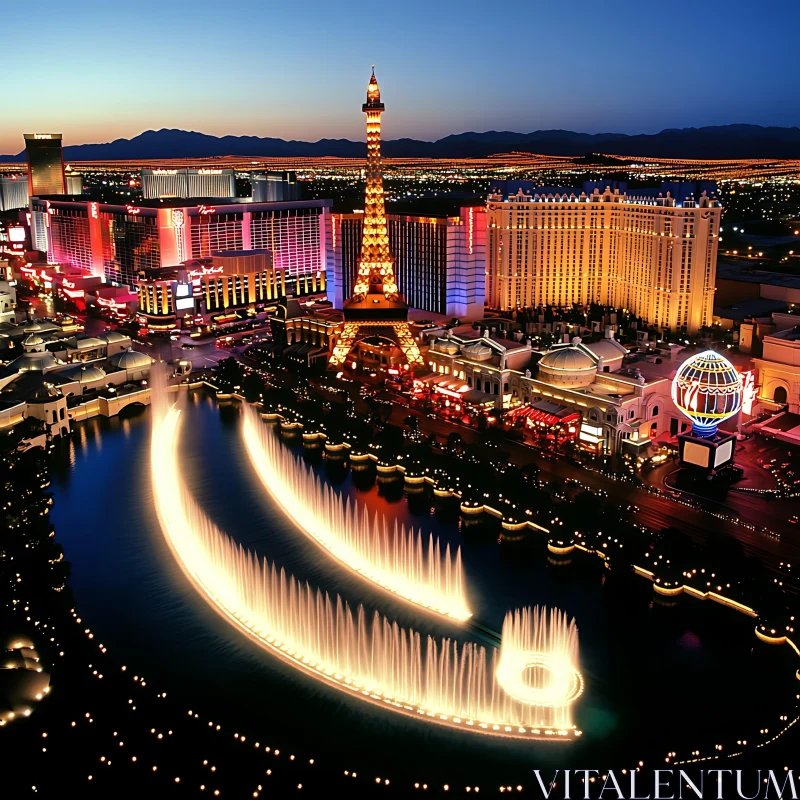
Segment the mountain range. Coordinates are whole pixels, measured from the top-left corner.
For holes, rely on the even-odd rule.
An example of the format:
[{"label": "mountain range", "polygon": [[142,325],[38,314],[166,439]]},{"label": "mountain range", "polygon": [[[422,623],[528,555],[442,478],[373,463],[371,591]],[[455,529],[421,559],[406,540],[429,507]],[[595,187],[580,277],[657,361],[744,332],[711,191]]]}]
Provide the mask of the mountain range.
[{"label": "mountain range", "polygon": [[[547,130],[524,133],[503,131],[469,132],[448,136],[433,142],[405,138],[383,141],[383,154],[388,157],[451,158],[483,157],[493,154],[515,151],[565,156],[581,156],[589,153],[666,158],[729,159],[747,158],[800,159],[800,128],[734,124],[696,128],[666,129],[658,133],[633,135],[614,133],[588,134],[562,130]],[[121,138],[108,143],[75,145],[64,147],[65,161],[130,160],[215,157],[220,156],[269,157],[364,157],[365,143],[343,139],[323,139],[311,142],[249,136],[217,136],[176,129],[147,130],[131,139]],[[25,151],[15,155],[0,156],[0,162],[25,162]]]}]

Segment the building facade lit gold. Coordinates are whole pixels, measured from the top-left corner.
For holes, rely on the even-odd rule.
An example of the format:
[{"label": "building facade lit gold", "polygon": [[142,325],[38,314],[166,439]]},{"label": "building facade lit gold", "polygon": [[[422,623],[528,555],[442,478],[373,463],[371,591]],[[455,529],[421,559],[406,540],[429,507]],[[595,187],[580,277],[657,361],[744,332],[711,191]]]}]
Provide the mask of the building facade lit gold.
[{"label": "building facade lit gold", "polygon": [[487,304],[504,311],[541,306],[568,307],[575,303],[585,305],[593,302],[626,309],[654,326],[693,334],[712,321],[712,315],[721,210],[719,202],[705,196],[681,202],[669,197],[653,198],[597,190],[589,195],[552,197],[526,194],[489,196],[487,228]]}]

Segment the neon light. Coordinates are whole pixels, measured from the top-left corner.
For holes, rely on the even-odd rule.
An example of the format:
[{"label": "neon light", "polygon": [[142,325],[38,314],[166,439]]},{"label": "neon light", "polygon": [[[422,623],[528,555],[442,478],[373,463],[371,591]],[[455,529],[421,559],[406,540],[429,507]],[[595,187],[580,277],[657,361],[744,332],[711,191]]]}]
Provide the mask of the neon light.
[{"label": "neon light", "polygon": [[691,357],[681,365],[672,383],[672,398],[677,408],[693,421],[693,432],[697,435],[706,438],[713,437],[720,423],[734,416],[740,410],[742,399],[742,382],[739,375],[730,361],[712,350],[708,350]]},{"label": "neon light", "polygon": [[214,274],[219,274],[223,272],[223,266],[217,267],[202,267],[199,269],[191,270],[188,274],[191,279],[196,279],[196,278]]},{"label": "neon light", "polygon": [[127,304],[124,302],[117,301],[113,299],[109,299],[101,297],[97,297],[97,303],[102,306],[110,308],[122,309],[127,307]]},{"label": "neon light", "polygon": [[471,255],[473,252],[473,243],[474,221],[474,210],[471,206],[469,209],[469,216],[468,239],[468,250]]},{"label": "neon light", "polygon": [[748,415],[752,415],[753,404],[757,396],[757,388],[755,385],[755,376],[752,370],[742,372],[740,376],[742,381],[742,412]]}]

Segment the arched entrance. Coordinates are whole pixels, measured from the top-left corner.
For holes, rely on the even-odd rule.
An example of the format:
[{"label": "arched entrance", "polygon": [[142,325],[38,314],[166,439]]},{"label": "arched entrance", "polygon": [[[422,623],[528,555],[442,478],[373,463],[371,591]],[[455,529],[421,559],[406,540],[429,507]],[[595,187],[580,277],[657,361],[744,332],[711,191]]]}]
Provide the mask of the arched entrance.
[{"label": "arched entrance", "polygon": [[774,389],[773,396],[773,400],[775,403],[783,405],[787,403],[788,397],[787,389],[783,386],[779,385]]}]

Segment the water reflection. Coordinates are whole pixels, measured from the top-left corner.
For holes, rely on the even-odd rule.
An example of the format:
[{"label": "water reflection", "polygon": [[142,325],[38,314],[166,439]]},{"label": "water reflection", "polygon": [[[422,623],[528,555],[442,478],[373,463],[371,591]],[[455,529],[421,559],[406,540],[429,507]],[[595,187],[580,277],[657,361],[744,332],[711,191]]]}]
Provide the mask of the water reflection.
[{"label": "water reflection", "polygon": [[[75,425],[72,438],[55,446],[52,471],[53,521],[72,568],[71,584],[81,612],[117,653],[166,682],[168,690],[204,698],[210,713],[234,713],[258,729],[288,708],[328,721],[318,731],[286,725],[286,736],[352,760],[354,752],[377,768],[399,770],[393,755],[401,747],[415,754],[413,769],[452,778],[454,769],[473,776],[528,776],[531,753],[541,762],[586,767],[588,751],[594,759],[621,754],[639,760],[646,742],[665,753],[684,738],[682,717],[674,709],[691,708],[694,734],[737,729],[749,715],[758,720],[777,708],[793,678],[781,648],[754,645],[750,619],[682,596],[666,607],[645,581],[618,582],[604,570],[599,558],[576,554],[569,563],[549,561],[543,537],[503,533],[497,518],[483,516],[455,521],[457,514],[449,498],[434,498],[429,487],[404,491],[395,480],[379,481],[373,462],[348,465],[347,459],[323,457],[314,469],[374,509],[462,546],[473,606],[487,625],[498,629],[506,609],[539,602],[561,607],[578,620],[587,690],[575,715],[586,739],[568,755],[553,756],[545,747],[529,749],[469,743],[462,736],[421,733],[412,723],[395,724],[385,715],[364,712],[288,672],[237,637],[186,586],[156,534],[146,486],[149,410],[139,409],[128,418],[97,418]],[[429,624],[369,592],[332,566],[270,506],[239,445],[239,409],[234,403],[220,408],[204,393],[189,394],[182,458],[193,490],[215,522],[243,541],[316,585],[368,604],[412,627]],[[288,437],[302,451],[302,436]]]}]

